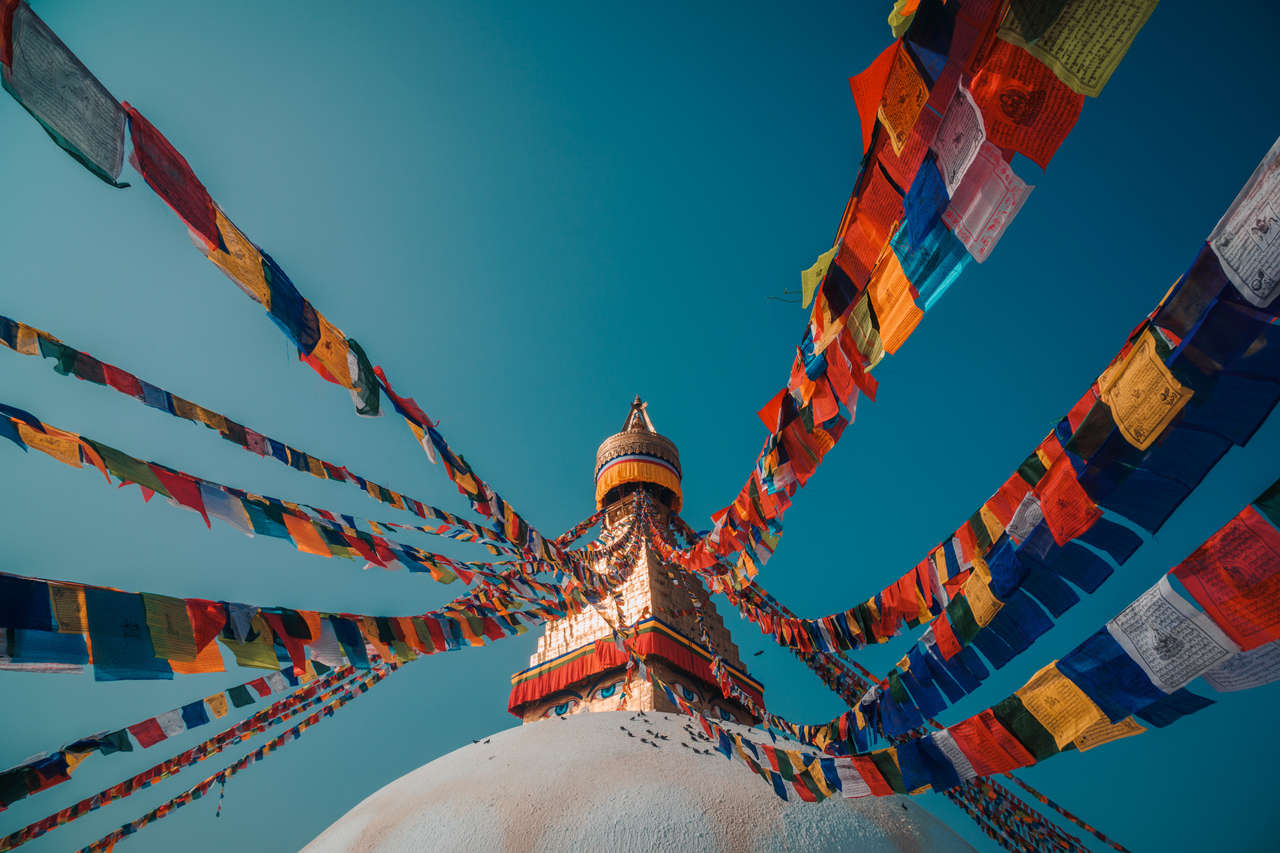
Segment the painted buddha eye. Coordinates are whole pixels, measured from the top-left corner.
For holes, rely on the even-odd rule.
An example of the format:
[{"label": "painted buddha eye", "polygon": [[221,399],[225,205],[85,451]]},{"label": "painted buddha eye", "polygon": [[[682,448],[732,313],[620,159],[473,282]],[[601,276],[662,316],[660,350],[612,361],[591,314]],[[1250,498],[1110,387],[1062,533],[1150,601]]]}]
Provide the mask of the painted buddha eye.
[{"label": "painted buddha eye", "polygon": [[550,708],[543,714],[543,719],[555,716],[563,716],[575,711],[579,704],[578,699],[566,699],[566,700]]}]

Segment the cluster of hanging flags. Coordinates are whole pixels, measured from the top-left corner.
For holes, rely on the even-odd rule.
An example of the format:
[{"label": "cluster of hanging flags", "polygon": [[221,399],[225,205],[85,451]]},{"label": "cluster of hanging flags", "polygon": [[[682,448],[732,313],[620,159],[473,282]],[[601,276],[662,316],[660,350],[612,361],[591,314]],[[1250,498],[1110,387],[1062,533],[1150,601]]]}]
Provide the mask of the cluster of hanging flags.
[{"label": "cluster of hanging flags", "polygon": [[[0,668],[56,672],[92,665],[99,680],[223,671],[219,642],[243,665],[271,670],[268,675],[114,731],[82,738],[0,774],[0,807],[64,781],[86,756],[146,748],[292,684],[295,692],[187,752],[1,840],[6,850],[320,703],[326,705],[263,747],[88,848],[102,849],[223,783],[418,655],[479,645],[591,606],[604,615],[622,649],[628,633],[600,610],[645,545],[708,581],[765,632],[796,653],[849,703],[851,711],[824,726],[797,726],[744,698],[769,724],[820,750],[820,754],[756,744],[704,717],[633,654],[627,667],[664,690],[727,757],[738,757],[784,796],[813,799],[945,791],[1003,846],[1072,849],[1080,844],[986,777],[1101,744],[1167,724],[1210,703],[1185,687],[1201,675],[1217,691],[1243,690],[1280,678],[1279,487],[1269,490],[1106,626],[1003,701],[961,723],[941,728],[930,717],[977,688],[992,667],[1004,667],[1085,593],[1091,593],[1142,544],[1133,526],[1154,533],[1232,444],[1244,445],[1280,398],[1280,341],[1273,304],[1280,279],[1269,214],[1280,205],[1280,144],[1274,145],[1184,275],[1079,402],[980,510],[909,572],[862,604],[820,619],[801,620],[751,579],[776,547],[784,511],[853,419],[858,392],[875,397],[874,365],[897,350],[970,262],[985,260],[1031,192],[1009,165],[1016,152],[1045,168],[1079,116],[1085,95],[1096,97],[1156,5],[1156,0],[898,0],[889,19],[897,40],[850,83],[862,130],[863,165],[831,248],[801,277],[810,317],[786,386],[760,413],[770,435],[750,479],[704,537],[687,530],[684,550],[665,540],[641,505],[629,530],[608,544],[565,550],[602,518],[600,513],[547,541],[452,449],[416,401],[396,393],[365,352],[304,298],[279,265],[230,222],[174,146],[130,104],[117,101],[23,1],[0,0],[0,72],[6,89],[70,155],[100,178],[119,187],[125,157],[186,225],[203,253],[267,312],[318,375],[349,390],[359,415],[377,416],[384,393],[427,453],[494,528],[471,523],[285,444],[62,343],[39,329],[0,316],[0,341],[18,353],[53,358],[56,372],[104,385],[313,476],[354,483],[375,499],[441,525],[364,521],[235,489],[154,464],[44,423],[21,409],[0,405],[0,435],[79,468],[84,464],[244,530],[290,540],[302,551],[424,571],[445,583],[458,575],[475,588],[436,611],[412,617],[372,617],[183,599],[0,574]],[[469,540],[516,559],[504,563],[465,563],[384,538],[383,527]],[[841,654],[928,623],[921,641],[879,682]],[[1042,802],[1117,847],[1046,797],[1017,782]],[[881,734],[892,746],[870,749]]]},{"label": "cluster of hanging flags", "polygon": [[271,457],[295,469],[322,479],[353,483],[372,498],[397,509],[407,510],[424,519],[434,519],[444,522],[442,526],[412,528],[425,532],[457,539],[482,543],[493,553],[520,553],[506,543],[504,535],[390,489],[334,463],[321,459],[239,423],[231,418],[158,387],[117,366],[101,361],[85,352],[77,350],[45,331],[0,315],[0,343],[17,353],[53,359],[55,372],[113,389],[154,409],[212,429],[228,441],[261,457]]},{"label": "cluster of hanging flags", "polygon": [[[667,686],[668,698],[697,719],[722,754],[740,757],[752,770],[770,780],[783,797],[790,791],[805,801],[839,794],[847,798],[950,790],[966,781],[1035,764],[1066,750],[1082,751],[1147,730],[1138,720],[1162,728],[1213,703],[1185,687],[1199,676],[1218,693],[1252,689],[1280,678],[1280,480],[1112,620],[1060,659],[1047,664],[1010,697],[965,720],[926,734],[925,721],[913,705],[893,699],[905,695],[900,684],[879,700],[878,716],[895,718],[895,745],[870,752],[851,727],[842,732],[845,746],[858,750],[852,755],[816,755],[755,744],[707,719]],[[982,677],[961,667],[930,670],[928,680],[916,679],[909,689],[917,701]]]},{"label": "cluster of hanging flags", "polygon": [[704,569],[733,557],[748,576],[772,554],[781,533],[781,518],[797,488],[805,484],[854,418],[858,391],[874,400],[877,384],[868,372],[906,341],[929,309],[973,260],[984,262],[1032,190],[1009,166],[1015,152],[1045,168],[1076,122],[1086,95],[1096,97],[1156,5],[1156,0],[1129,2],[1044,2],[1040,0],[921,0],[894,28],[899,38],[849,84],[861,123],[863,164],[833,244],[802,277],[805,306],[812,302],[810,321],[796,352],[787,384],[759,413],[769,433],[755,470],[732,503],[713,516],[711,534],[677,557],[689,569]]},{"label": "cluster of hanging flags", "polygon": [[305,360],[321,377],[350,391],[359,415],[375,416],[381,413],[381,397],[384,392],[433,462],[438,455],[447,474],[478,513],[501,525],[503,540],[533,559],[559,560],[564,557],[472,470],[461,456],[453,452],[432,421],[412,398],[396,394],[382,369],[373,366],[362,347],[326,319],[298,290],[277,262],[248,239],[217,206],[184,157],[133,105],[117,101],[23,0],[0,0],[0,72],[6,89],[70,155],[104,181],[119,187],[127,136],[131,150],[129,161],[152,189],[183,221],[197,246],[249,296],[262,305]]},{"label": "cluster of hanging flags", "polygon": [[[321,678],[299,688],[289,695],[200,743],[180,753],[26,827],[0,839],[0,851],[9,850],[97,809],[134,793],[266,731],[271,726],[295,716],[359,685],[371,686],[399,667],[394,663],[378,664],[366,674],[358,675],[351,667],[333,671]],[[60,773],[55,773],[45,766],[39,769],[48,781],[47,787],[67,780],[76,765],[70,764]],[[79,760],[88,755],[82,751]]]},{"label": "cluster of hanging flags", "polygon": [[[123,825],[116,830],[82,849],[82,853],[93,851],[112,851],[115,843],[146,825],[167,816],[174,810],[206,795],[216,783],[224,786],[227,780],[286,744],[300,737],[302,733],[367,691],[397,668],[393,663],[383,669],[374,670],[370,675],[347,684],[341,694],[291,727],[227,767],[145,814]],[[288,718],[283,716],[271,722]]]},{"label": "cluster of hanging flags", "polygon": [[[1108,368],[987,502],[922,561],[871,599],[843,612],[808,620],[779,616],[768,595],[740,602],[726,583],[718,583],[745,616],[780,643],[806,653],[844,651],[887,641],[907,629],[930,623],[919,643],[876,689],[880,694],[918,672],[956,660],[985,672],[970,643],[996,668],[1002,668],[1080,599],[1076,589],[1091,594],[1143,544],[1134,526],[1154,534],[1232,445],[1244,445],[1280,400],[1280,331],[1270,301],[1263,303],[1244,276],[1237,282],[1228,256],[1233,237],[1265,218],[1256,213],[1280,194],[1280,141],[1262,161],[1188,269],[1151,314],[1135,328]],[[1269,273],[1256,260],[1253,278],[1277,279],[1273,258]],[[679,552],[657,536],[652,544],[671,560]],[[738,576],[742,591],[759,586]],[[722,578],[711,572],[713,587]]]}]

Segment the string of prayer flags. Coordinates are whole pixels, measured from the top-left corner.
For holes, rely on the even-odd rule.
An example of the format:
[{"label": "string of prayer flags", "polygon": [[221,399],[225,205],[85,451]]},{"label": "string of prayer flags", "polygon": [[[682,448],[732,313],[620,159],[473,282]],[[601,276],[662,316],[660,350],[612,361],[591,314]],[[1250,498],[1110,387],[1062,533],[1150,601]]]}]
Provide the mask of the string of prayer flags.
[{"label": "string of prayer flags", "polygon": [[319,682],[301,688],[286,698],[236,724],[205,741],[144,771],[10,834],[0,839],[0,853],[10,850],[95,810],[146,788],[226,749],[265,731],[272,726],[291,718],[318,704],[329,703],[328,707],[336,707],[365,692],[399,667],[395,662],[380,663],[367,674],[352,679],[350,671],[330,674],[323,684]]},{"label": "string of prayer flags", "polygon": [[1077,589],[1091,594],[1143,541],[1138,535],[1113,519],[1120,515],[1153,533],[1234,443],[1246,441],[1280,398],[1280,362],[1262,355],[1280,345],[1280,328],[1226,283],[1215,256],[1207,247],[1090,389],[984,505],[922,561],[871,599],[846,611],[810,621],[774,616],[750,600],[739,604],[740,612],[780,643],[802,654],[809,650],[837,652],[887,640],[902,630],[932,620],[916,653],[946,674],[939,684],[952,702],[966,693],[963,684],[976,684],[963,664],[977,659],[960,652],[972,642],[994,667],[1003,667],[1079,600]]},{"label": "string of prayer flags", "polygon": [[[452,527],[447,529],[416,526],[413,530],[460,539],[466,538],[462,532],[494,551],[511,554],[520,552],[508,544],[504,533],[480,525],[392,490],[337,464],[319,458],[241,424],[227,416],[185,399],[119,368],[73,348],[44,331],[0,315],[0,342],[15,352],[55,359],[55,372],[109,387],[154,409],[213,429],[226,440],[262,457],[271,457],[292,468],[325,479],[353,483],[372,498],[395,508],[409,510],[420,517],[439,520]],[[223,510],[223,516],[241,520],[238,526],[244,527],[243,514],[232,508]]]},{"label": "string of prayer flags", "polygon": [[[80,453],[106,476],[114,475],[123,483],[136,483],[142,488],[145,499],[158,492],[175,504],[199,513],[208,526],[210,512],[250,536],[258,534],[290,541],[300,551],[326,557],[362,558],[373,565],[388,567],[399,564],[416,573],[427,572],[436,582],[449,583],[461,576],[469,584],[477,572],[483,572],[489,564],[464,562],[356,529],[347,519],[356,519],[267,496],[260,496],[143,461],[104,444],[47,426],[26,413],[41,428],[37,430],[8,416],[21,434],[8,436],[21,446],[31,446],[75,467],[81,467]],[[218,493],[210,504],[206,504],[205,495]],[[364,522],[373,529],[379,529],[377,522]],[[415,525],[414,530],[438,532]]]},{"label": "string of prayer flags", "polygon": [[[170,678],[175,674],[223,671],[215,639],[234,653],[240,665],[305,674],[309,658],[333,669],[346,665],[368,668],[368,646],[387,659],[405,660],[525,633],[529,626],[576,613],[611,593],[624,578],[587,572],[592,578],[564,577],[561,583],[551,584],[513,574],[482,580],[476,589],[436,610],[413,616],[383,617],[325,613],[196,599],[169,599],[186,606],[185,622],[177,609],[169,609],[164,620],[146,618],[148,603],[159,597],[66,582],[52,582],[0,573],[0,636],[6,639],[3,664],[36,671],[57,671],[64,666],[94,664],[96,680]],[[248,702],[248,689],[233,688],[227,695],[237,707]],[[217,717],[225,702],[210,698],[206,706]],[[161,658],[180,649],[180,658]]]},{"label": "string of prayer flags", "polygon": [[[98,733],[77,739],[50,753],[43,753],[0,773],[0,811],[30,794],[38,793],[67,780],[83,761],[95,752],[104,755],[133,751],[134,747],[149,748],[162,741],[226,715],[228,699],[237,707],[254,703],[253,694],[263,699],[291,684],[296,688],[300,682],[289,669],[283,672],[274,672],[117,730]],[[321,689],[352,672],[349,668],[330,672],[316,684]],[[308,672],[304,681],[313,682],[316,677]]]},{"label": "string of prayer flags", "polygon": [[[783,407],[757,470],[739,495],[759,507],[743,516],[735,504],[719,515],[710,536],[681,557],[688,566],[705,568],[735,554],[749,574],[772,553],[791,494],[811,476],[853,418],[856,389],[869,393],[875,384],[864,375],[886,349],[895,350],[920,321],[916,298],[929,307],[950,284],[966,262],[962,246],[942,223],[903,245],[903,187],[911,185],[949,104],[955,104],[962,71],[975,70],[970,90],[992,144],[1024,150],[1044,163],[1075,120],[1079,99],[1031,54],[993,37],[1001,5],[985,0],[949,3],[925,2],[899,11],[903,35],[851,84],[863,129],[863,150],[875,152],[859,180],[840,230],[839,248],[815,294],[812,328],[822,333],[800,348],[787,390],[794,404]],[[136,167],[195,234],[207,256],[267,310],[316,373],[351,390],[361,413],[374,413],[378,393],[384,390],[429,455],[439,454],[447,474],[479,513],[493,519],[524,556],[560,562],[566,559],[449,448],[431,420],[412,399],[395,394],[384,373],[372,367],[364,351],[307,302],[277,262],[247,239],[215,204],[182,155],[137,110],[126,108]],[[994,218],[962,216],[978,254],[988,251],[1002,226],[996,220],[1013,209],[998,206]],[[887,265],[866,293],[878,257]],[[890,253],[884,247],[897,234],[898,242]]]},{"label": "string of prayer flags", "polygon": [[[849,84],[861,126],[865,162],[841,222],[834,256],[802,275],[806,305],[813,290],[811,318],[793,365],[783,405],[770,402],[769,433],[755,471],[735,502],[714,515],[711,533],[688,549],[667,555],[692,571],[706,570],[736,555],[754,567],[766,562],[781,531],[781,517],[797,487],[803,486],[853,419],[856,388],[871,394],[875,383],[847,381],[864,376],[886,352],[894,353],[971,260],[985,261],[1032,189],[1009,168],[1008,160],[1016,150],[1045,166],[1078,118],[1084,100],[1032,54],[995,36],[1005,6],[989,0],[910,4],[894,12],[896,41]],[[752,499],[754,512],[742,510]]]},{"label": "string of prayer flags", "polygon": [[[1217,689],[1216,681],[1229,690],[1245,689],[1280,678],[1280,656],[1272,649],[1280,630],[1280,532],[1255,501],[1097,633],[1059,661],[1056,667],[1082,694],[1045,669],[1016,695],[1023,708],[1054,736],[1059,750],[1069,741],[1084,749],[1139,731],[1136,723],[1123,721],[1132,714],[1151,714],[1150,724],[1165,725],[1175,704],[1190,696],[1182,689],[1199,675]],[[986,678],[986,670],[975,668],[971,649],[939,641],[938,627],[952,624],[940,618],[919,645],[890,674],[888,683],[901,682],[910,692],[899,697],[928,717],[972,691]],[[974,632],[953,631],[976,645],[995,666],[1003,666],[988,641],[1012,638],[1008,624],[994,620]],[[910,730],[882,716],[884,734],[901,736]],[[1219,601],[1247,601],[1243,623],[1238,611],[1222,610]],[[1226,584],[1201,582],[1202,578],[1237,578],[1232,593],[1221,593]],[[1173,588],[1170,577],[1179,579],[1203,611]],[[862,700],[863,710],[884,700],[874,692]],[[1253,636],[1241,632],[1239,625],[1259,626]],[[1258,502],[1280,489],[1280,480]],[[947,675],[973,676],[948,681]],[[1030,644],[1018,643],[1014,655]]]},{"label": "string of prayer flags", "polygon": [[[446,472],[479,513],[504,523],[511,542],[534,559],[564,559],[518,514],[449,449],[431,421],[411,399],[393,394],[383,373],[374,370],[362,348],[330,323],[304,298],[278,263],[248,240],[217,207],[185,159],[164,136],[132,107],[118,104],[102,91],[120,117],[119,128],[122,133],[126,113],[134,149],[132,161],[153,189],[187,225],[207,256],[236,282],[247,295],[259,302],[298,349],[300,357],[324,378],[350,389],[360,414],[377,414],[380,391],[385,389],[420,440],[427,438],[445,461]],[[14,20],[36,20],[24,2],[5,1],[5,25],[12,29]],[[8,82],[16,55],[10,33],[6,32],[3,71]],[[36,87],[53,85],[52,80],[41,76],[49,63],[32,69]],[[79,150],[69,145],[73,156]],[[122,138],[117,148],[123,152]]]}]

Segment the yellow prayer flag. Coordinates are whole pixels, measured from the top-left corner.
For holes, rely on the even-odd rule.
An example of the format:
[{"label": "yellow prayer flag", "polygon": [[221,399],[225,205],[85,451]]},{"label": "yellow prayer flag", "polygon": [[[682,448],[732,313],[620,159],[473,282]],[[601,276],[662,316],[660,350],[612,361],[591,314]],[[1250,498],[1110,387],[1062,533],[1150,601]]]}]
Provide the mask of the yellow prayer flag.
[{"label": "yellow prayer flag", "polygon": [[913,21],[921,0],[896,0],[895,4],[888,17],[888,23],[895,38],[901,38]]},{"label": "yellow prayer flag", "polygon": [[1056,4],[1061,10],[1053,21],[1044,21],[1040,0],[1013,0],[997,32],[1001,38],[1026,50],[1050,68],[1063,83],[1079,94],[1097,97],[1157,5],[1158,0],[1075,0]]},{"label": "yellow prayer flag", "polygon": [[[834,793],[828,785],[825,774],[821,766],[820,759],[816,758],[806,767],[809,771],[809,777],[812,779],[819,790],[826,797],[831,797]],[[797,759],[800,758],[800,753],[795,753]]]},{"label": "yellow prayer flag", "polygon": [[228,713],[228,701],[225,693],[218,693],[206,698],[205,703],[215,718],[220,718],[224,716]]},{"label": "yellow prayer flag", "polygon": [[989,538],[994,544],[1004,532],[1004,526],[985,503],[979,510],[980,517],[987,531]]},{"label": "yellow prayer flag", "polygon": [[226,432],[226,420],[224,416],[219,413],[209,410],[199,405],[195,405],[196,414],[197,420],[220,433]]},{"label": "yellow prayer flag", "polygon": [[40,451],[66,464],[76,468],[82,467],[79,438],[75,434],[63,431],[48,425],[44,425],[46,431],[42,433],[19,421],[14,421],[22,440],[30,447]]},{"label": "yellow prayer flag", "polygon": [[883,359],[884,349],[881,333],[872,325],[870,301],[868,294],[864,293],[855,304],[847,320],[847,326],[858,350],[867,360],[866,370],[870,370]]},{"label": "yellow prayer flag", "polygon": [[279,670],[280,666],[274,650],[274,635],[261,613],[256,613],[250,623],[251,632],[257,634],[254,639],[243,643],[225,638],[221,640],[232,652],[239,666]]},{"label": "yellow prayer flag", "polygon": [[236,228],[220,209],[215,206],[216,225],[228,251],[215,250],[209,253],[209,259],[216,265],[249,296],[269,311],[271,306],[270,291],[264,276],[261,253],[255,245]]},{"label": "yellow prayer flag", "polygon": [[[19,323],[17,328],[16,343],[15,351],[27,355],[40,355],[39,342],[39,336],[37,330],[32,327]],[[51,340],[58,340],[50,337]]]},{"label": "yellow prayer flag", "polygon": [[51,583],[49,587],[50,599],[58,633],[87,634],[87,622],[84,589],[80,585]]},{"label": "yellow prayer flag", "polygon": [[1140,724],[1131,716],[1113,724],[1105,719],[1091,726],[1079,735],[1073,742],[1079,751],[1085,751],[1106,743],[1145,732],[1145,727]]},{"label": "yellow prayer flag", "polygon": [[818,256],[813,265],[801,273],[802,293],[802,307],[808,307],[813,300],[815,292],[825,276],[838,248],[838,244]]},{"label": "yellow prayer flag", "polygon": [[1051,733],[1060,749],[1071,743],[1100,721],[1106,723],[1108,718],[1101,710],[1083,691],[1060,672],[1054,661],[1039,671],[1021,688],[1015,692],[1031,715],[1047,730]]},{"label": "yellow prayer flag", "polygon": [[975,622],[981,627],[988,625],[1005,603],[996,598],[990,587],[991,578],[989,569],[983,559],[976,557],[973,560],[973,572],[963,585],[964,594],[972,612]]},{"label": "yellow prayer flag", "polygon": [[1126,440],[1141,451],[1149,448],[1192,396],[1193,392],[1178,382],[1158,355],[1152,332],[1148,328],[1124,358],[1107,369],[1098,380],[1101,400],[1109,406],[1118,429]]},{"label": "yellow prayer flag", "polygon": [[80,763],[97,749],[92,748],[76,751],[68,748],[63,751],[63,756],[67,763],[67,773],[73,773]]},{"label": "yellow prayer flag", "polygon": [[142,597],[148,628],[155,656],[160,659],[188,662],[194,661],[198,655],[195,640],[185,600],[143,592]]},{"label": "yellow prayer flag", "polygon": [[348,359],[350,349],[344,334],[324,317],[316,313],[319,329],[319,339],[311,354],[340,385],[349,389],[354,387],[351,377]]}]

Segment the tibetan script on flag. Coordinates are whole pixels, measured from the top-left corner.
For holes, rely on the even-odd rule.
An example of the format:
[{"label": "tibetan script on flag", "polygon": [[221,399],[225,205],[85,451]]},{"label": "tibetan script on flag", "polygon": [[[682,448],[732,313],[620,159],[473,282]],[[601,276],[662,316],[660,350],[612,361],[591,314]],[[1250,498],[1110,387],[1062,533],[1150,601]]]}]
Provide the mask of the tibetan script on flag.
[{"label": "tibetan script on flag", "polygon": [[1101,400],[1109,406],[1118,429],[1126,440],[1140,450],[1148,449],[1192,396],[1192,392],[1177,381],[1158,355],[1152,334],[1148,329],[1124,359],[1104,372],[1099,381]]}]

